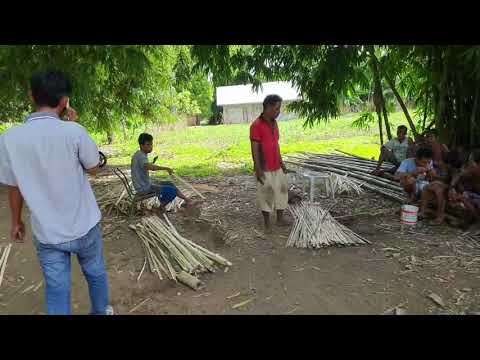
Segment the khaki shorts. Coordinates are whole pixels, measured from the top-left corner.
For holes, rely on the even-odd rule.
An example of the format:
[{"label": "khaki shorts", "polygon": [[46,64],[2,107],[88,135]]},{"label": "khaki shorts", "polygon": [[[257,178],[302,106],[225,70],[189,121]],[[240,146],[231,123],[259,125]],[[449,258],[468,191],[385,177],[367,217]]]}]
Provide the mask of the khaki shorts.
[{"label": "khaki shorts", "polygon": [[288,191],[287,176],[284,174],[282,169],[272,172],[264,172],[265,179],[264,180],[264,185],[257,181],[257,205],[263,212],[272,212],[275,210],[283,210],[287,208],[288,204]]}]

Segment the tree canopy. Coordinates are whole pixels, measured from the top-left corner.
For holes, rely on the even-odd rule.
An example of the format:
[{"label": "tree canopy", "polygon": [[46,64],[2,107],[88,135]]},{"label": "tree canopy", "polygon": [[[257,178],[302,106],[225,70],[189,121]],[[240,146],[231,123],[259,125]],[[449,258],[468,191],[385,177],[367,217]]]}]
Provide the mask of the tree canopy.
[{"label": "tree canopy", "polygon": [[[418,133],[430,127],[437,127],[443,140],[451,144],[477,145],[480,109],[478,91],[480,75],[480,46],[414,46],[386,45],[379,46],[347,45],[260,45],[250,46],[246,49],[224,45],[197,45],[192,48],[192,53],[198,62],[197,66],[223,82],[230,82],[235,76],[258,87],[263,80],[289,80],[299,89],[302,99],[290,106],[306,118],[306,125],[312,126],[319,121],[326,121],[339,115],[342,101],[367,88],[372,95],[381,132],[384,125],[388,136],[392,137],[388,121],[388,97],[394,98],[402,109],[413,133]],[[413,100],[416,108],[415,117],[407,110],[407,100]],[[364,119],[373,119],[370,115]]]},{"label": "tree canopy", "polygon": [[[401,107],[414,135],[434,126],[439,131],[442,139],[450,144],[478,145],[480,107],[479,101],[480,61],[480,46],[352,45],[328,45],[70,45],[4,45],[0,46],[0,119],[8,121],[20,120],[31,107],[27,94],[29,78],[34,71],[49,68],[57,68],[71,75],[74,81],[73,105],[79,111],[89,127],[110,132],[121,125],[129,127],[148,122],[168,122],[182,114],[199,115],[205,118],[212,117],[214,110],[214,86],[252,83],[257,88],[265,81],[291,81],[301,94],[302,99],[291,104],[291,108],[306,119],[307,126],[339,116],[343,105],[356,106],[362,111],[354,125],[362,127],[376,120],[382,137],[392,138],[388,115],[395,103]],[[366,102],[372,106],[358,107]]]},{"label": "tree canopy", "polygon": [[[110,132],[123,122],[130,122],[139,117],[145,122],[167,122],[174,119],[175,114],[181,113],[197,115],[204,112],[208,115],[210,108],[208,102],[213,96],[213,89],[204,74],[193,72],[189,46],[158,45],[129,45],[125,46],[107,45],[30,45],[16,46],[2,45],[0,49],[0,118],[7,120],[18,120],[31,110],[31,105],[27,95],[30,75],[36,71],[52,68],[61,70],[70,75],[74,83],[74,91],[72,95],[72,105],[81,113],[86,125],[94,129]],[[181,80],[182,72],[188,75],[188,80]],[[187,59],[186,67],[180,65]],[[176,86],[181,83],[188,86]]]}]

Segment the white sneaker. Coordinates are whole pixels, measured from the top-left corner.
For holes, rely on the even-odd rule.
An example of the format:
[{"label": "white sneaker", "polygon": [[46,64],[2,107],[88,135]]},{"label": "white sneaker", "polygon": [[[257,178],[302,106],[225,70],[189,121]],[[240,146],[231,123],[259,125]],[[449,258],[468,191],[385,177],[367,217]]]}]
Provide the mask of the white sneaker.
[{"label": "white sneaker", "polygon": [[112,306],[110,305],[108,305],[105,312],[105,315],[114,315],[114,311]]}]

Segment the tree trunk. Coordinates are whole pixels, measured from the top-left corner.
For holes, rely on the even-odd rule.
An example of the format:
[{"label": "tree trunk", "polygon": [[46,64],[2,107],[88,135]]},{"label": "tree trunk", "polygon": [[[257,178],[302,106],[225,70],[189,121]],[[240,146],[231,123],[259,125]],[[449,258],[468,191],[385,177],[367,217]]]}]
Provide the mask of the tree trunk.
[{"label": "tree trunk", "polygon": [[477,87],[475,94],[474,103],[470,120],[470,146],[472,149],[475,145],[475,120],[478,106],[479,94],[479,88]]},{"label": "tree trunk", "polygon": [[398,92],[394,83],[393,82],[385,72],[383,72],[384,75],[386,80],[393,92],[405,115],[410,126],[411,130],[416,137],[417,133],[416,128],[411,118],[407,108],[403,100]]},{"label": "tree trunk", "polygon": [[445,140],[445,121],[444,121],[446,109],[446,101],[448,82],[447,83],[448,77],[447,64],[445,61],[444,64],[443,73],[441,82],[440,87],[438,102],[438,107],[437,116],[435,120],[435,127],[439,134],[441,142]]},{"label": "tree trunk", "polygon": [[125,120],[123,117],[121,121],[122,126],[123,138],[125,142],[127,140],[127,136],[126,127]]},{"label": "tree trunk", "polygon": [[[406,117],[412,131],[414,135],[418,135],[414,124],[411,118],[407,108],[401,97],[396,89],[395,85],[388,76],[388,74],[382,69],[380,64],[374,52],[374,46],[369,47],[372,59],[374,63],[378,73],[383,73],[384,77],[392,90],[404,113]],[[384,110],[384,114],[386,114],[386,110],[385,103],[383,96],[383,90],[381,96]],[[388,124],[387,132],[390,133],[389,138],[391,138],[391,134],[390,129]],[[380,81],[380,77],[378,74],[378,81]],[[381,89],[381,82],[378,87]],[[386,119],[386,124],[388,123],[388,119]]]},{"label": "tree trunk", "polygon": [[422,125],[422,132],[425,131],[426,122],[428,106],[428,92],[426,96],[426,100],[425,104],[423,120]]},{"label": "tree trunk", "polygon": [[380,140],[382,146],[384,143],[383,131],[382,124],[382,119],[380,109],[377,108],[376,110],[378,118],[379,130]]},{"label": "tree trunk", "polygon": [[369,50],[371,54],[371,58],[370,62],[372,70],[374,83],[374,101],[375,109],[377,113],[379,125],[379,133],[382,146],[384,142],[383,136],[383,132],[381,112],[383,112],[388,140],[392,139],[391,138],[391,134],[390,127],[388,122],[388,118],[383,95],[383,91],[380,78],[377,59],[374,54],[374,46],[369,46]]},{"label": "tree trunk", "polygon": [[107,141],[108,145],[112,145],[114,141],[114,136],[113,132],[109,131],[107,133]]},{"label": "tree trunk", "polygon": [[388,114],[385,101],[383,94],[383,89],[381,85],[381,82],[379,82],[380,90],[379,88],[381,99],[381,101],[384,118],[385,126],[387,134],[388,139],[390,140],[392,139],[392,135],[390,126],[388,118]]},{"label": "tree trunk", "polygon": [[[428,109],[430,105],[429,99],[430,95],[430,89],[426,86],[425,92],[425,96],[424,113],[422,125],[422,132],[426,131],[425,130],[426,122],[428,111]],[[427,67],[428,71],[432,72],[433,70],[432,66],[433,62],[433,52],[434,50],[432,48],[432,53],[428,55],[428,60]]]}]

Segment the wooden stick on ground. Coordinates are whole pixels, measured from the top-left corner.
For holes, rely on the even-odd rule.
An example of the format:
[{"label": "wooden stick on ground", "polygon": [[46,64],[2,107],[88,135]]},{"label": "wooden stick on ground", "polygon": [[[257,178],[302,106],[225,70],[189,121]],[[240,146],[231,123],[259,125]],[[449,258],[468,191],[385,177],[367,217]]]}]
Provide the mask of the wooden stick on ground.
[{"label": "wooden stick on ground", "polygon": [[0,272],[0,286],[2,285],[4,273],[5,271],[9,255],[12,245],[13,244],[9,244],[5,249],[0,262],[1,269]]},{"label": "wooden stick on ground", "polygon": [[205,200],[206,198],[197,190],[189,183],[177,175],[176,174],[172,174],[172,176],[183,184],[188,187],[196,194],[201,198]]}]

